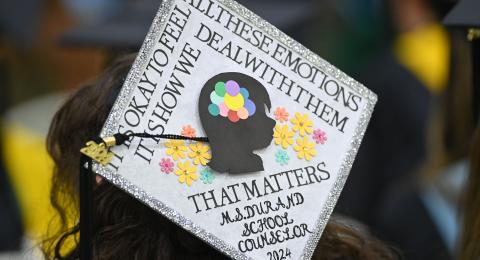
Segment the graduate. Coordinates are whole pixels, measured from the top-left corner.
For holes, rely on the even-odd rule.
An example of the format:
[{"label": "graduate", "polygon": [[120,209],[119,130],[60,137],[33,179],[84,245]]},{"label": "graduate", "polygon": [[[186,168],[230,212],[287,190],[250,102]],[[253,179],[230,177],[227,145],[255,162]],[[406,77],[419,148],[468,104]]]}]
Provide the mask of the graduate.
[{"label": "graduate", "polygon": [[[52,121],[47,144],[48,150],[55,163],[55,170],[52,180],[51,201],[61,222],[61,229],[53,233],[43,244],[43,254],[48,259],[80,259],[78,239],[79,233],[79,190],[78,192],[80,150],[91,137],[98,134],[123,84],[123,80],[131,67],[134,56],[127,56],[117,61],[93,82],[84,86],[75,92],[59,110]],[[157,259],[161,260],[178,259],[230,259],[181,228],[111,183],[97,176],[93,197],[95,206],[94,217],[95,221],[92,241],[93,259]],[[329,221],[317,246],[313,259],[400,259],[393,249],[373,237],[350,226],[334,217]]]},{"label": "graduate", "polygon": [[212,0],[204,1],[166,0],[162,5],[138,54],[120,59],[95,80],[72,95],[54,117],[48,136],[48,150],[55,163],[51,195],[51,203],[57,211],[61,225],[43,244],[44,254],[49,259],[310,259],[398,259],[395,251],[363,231],[357,230],[347,221],[339,221],[330,217],[350,170],[377,100],[376,94],[234,1]]}]

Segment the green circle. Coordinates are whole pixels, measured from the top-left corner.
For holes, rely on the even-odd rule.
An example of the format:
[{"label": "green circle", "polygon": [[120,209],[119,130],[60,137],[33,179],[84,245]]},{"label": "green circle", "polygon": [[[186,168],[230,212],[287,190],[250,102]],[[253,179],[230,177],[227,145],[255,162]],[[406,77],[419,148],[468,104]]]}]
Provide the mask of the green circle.
[{"label": "green circle", "polygon": [[224,82],[217,82],[215,86],[215,91],[218,96],[223,97],[224,97],[225,93],[226,93],[226,89],[225,84]]}]

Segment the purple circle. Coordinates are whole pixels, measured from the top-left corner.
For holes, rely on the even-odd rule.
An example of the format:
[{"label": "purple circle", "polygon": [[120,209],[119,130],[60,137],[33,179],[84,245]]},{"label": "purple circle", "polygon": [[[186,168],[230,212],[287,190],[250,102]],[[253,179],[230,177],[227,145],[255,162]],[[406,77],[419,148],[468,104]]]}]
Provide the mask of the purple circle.
[{"label": "purple circle", "polygon": [[246,99],[244,106],[247,110],[249,112],[249,116],[253,116],[255,114],[256,110],[256,106],[249,98],[247,101]]},{"label": "purple circle", "polygon": [[239,84],[236,81],[230,80],[226,82],[226,90],[229,95],[234,96],[238,95],[239,91],[240,93],[240,88]]}]

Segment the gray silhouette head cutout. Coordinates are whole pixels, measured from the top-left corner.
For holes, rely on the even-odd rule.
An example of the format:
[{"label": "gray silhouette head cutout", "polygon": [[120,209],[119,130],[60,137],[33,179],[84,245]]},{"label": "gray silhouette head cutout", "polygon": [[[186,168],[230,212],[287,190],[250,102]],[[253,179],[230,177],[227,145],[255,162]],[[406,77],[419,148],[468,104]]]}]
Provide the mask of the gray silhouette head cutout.
[{"label": "gray silhouette head cutout", "polygon": [[227,172],[233,174],[255,172],[264,170],[262,158],[253,151],[268,147],[273,139],[273,130],[276,122],[266,114],[265,108],[271,109],[270,98],[266,89],[262,84],[253,78],[241,73],[229,72],[217,75],[206,82],[201,91],[199,101],[199,114],[202,125],[209,139],[212,156],[208,166],[218,172]]}]

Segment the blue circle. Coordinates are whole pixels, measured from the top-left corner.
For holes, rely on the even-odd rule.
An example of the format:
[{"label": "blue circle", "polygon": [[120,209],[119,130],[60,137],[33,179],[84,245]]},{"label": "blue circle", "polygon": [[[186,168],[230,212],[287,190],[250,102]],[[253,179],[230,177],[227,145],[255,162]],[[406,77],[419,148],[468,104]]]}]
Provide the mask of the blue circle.
[{"label": "blue circle", "polygon": [[220,112],[220,111],[219,107],[215,104],[210,104],[208,107],[208,109],[209,113],[213,116],[218,116]]},{"label": "blue circle", "polygon": [[247,89],[246,88],[242,88],[240,89],[240,93],[244,98],[245,100],[249,98],[249,93]]},{"label": "blue circle", "polygon": [[249,112],[249,116],[253,116],[255,114],[256,110],[256,106],[249,98],[247,101],[246,99],[244,106],[247,110]]}]

